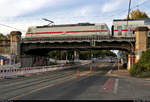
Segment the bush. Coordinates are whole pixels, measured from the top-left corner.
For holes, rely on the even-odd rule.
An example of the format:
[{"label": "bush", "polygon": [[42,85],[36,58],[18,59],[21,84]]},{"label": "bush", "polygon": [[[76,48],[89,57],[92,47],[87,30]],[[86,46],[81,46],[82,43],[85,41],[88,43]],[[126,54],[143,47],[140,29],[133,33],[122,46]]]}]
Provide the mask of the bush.
[{"label": "bush", "polygon": [[139,61],[133,65],[133,66],[130,71],[131,76],[140,77],[146,77],[150,76],[150,49],[149,49],[145,52],[143,52],[141,57]]}]

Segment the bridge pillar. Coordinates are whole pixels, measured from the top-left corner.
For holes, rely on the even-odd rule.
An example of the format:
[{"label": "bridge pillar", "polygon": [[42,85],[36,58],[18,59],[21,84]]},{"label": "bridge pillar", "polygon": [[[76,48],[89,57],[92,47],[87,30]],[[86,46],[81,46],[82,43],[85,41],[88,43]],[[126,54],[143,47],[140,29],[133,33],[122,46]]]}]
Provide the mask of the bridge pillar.
[{"label": "bridge pillar", "polygon": [[136,51],[136,62],[139,60],[142,54],[142,51],[146,51],[147,50],[148,42],[148,36],[147,38],[148,28],[146,27],[138,27],[135,29],[136,39],[135,49]]},{"label": "bridge pillar", "polygon": [[[14,60],[14,64],[15,62],[19,62],[20,58],[20,48],[21,36],[21,32],[19,31],[12,31],[10,34],[10,43],[11,41],[10,46],[10,52],[11,56],[10,61]],[[12,63],[11,61],[10,63]]]}]

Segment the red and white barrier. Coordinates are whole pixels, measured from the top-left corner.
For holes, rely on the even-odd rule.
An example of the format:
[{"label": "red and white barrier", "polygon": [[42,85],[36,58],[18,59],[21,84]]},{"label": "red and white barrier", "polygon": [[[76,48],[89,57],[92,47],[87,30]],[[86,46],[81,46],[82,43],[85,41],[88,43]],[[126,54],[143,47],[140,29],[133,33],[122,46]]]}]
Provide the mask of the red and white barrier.
[{"label": "red and white barrier", "polygon": [[44,72],[49,71],[56,70],[60,68],[60,64],[59,66],[57,65],[58,66],[55,65],[53,66],[46,66],[34,67],[20,68],[6,69],[0,69],[0,78],[7,78],[17,76],[28,74],[36,73],[40,72]]},{"label": "red and white barrier", "polygon": [[[46,66],[32,67],[20,68],[16,68],[4,69],[0,69],[0,78],[10,78],[16,76],[14,77],[18,76],[22,76],[23,75],[36,73],[43,72],[51,71],[55,70],[68,69],[66,68],[77,67],[81,65],[71,66],[64,66],[64,64],[62,64],[60,65]],[[84,65],[86,64],[88,63],[84,63]]]}]

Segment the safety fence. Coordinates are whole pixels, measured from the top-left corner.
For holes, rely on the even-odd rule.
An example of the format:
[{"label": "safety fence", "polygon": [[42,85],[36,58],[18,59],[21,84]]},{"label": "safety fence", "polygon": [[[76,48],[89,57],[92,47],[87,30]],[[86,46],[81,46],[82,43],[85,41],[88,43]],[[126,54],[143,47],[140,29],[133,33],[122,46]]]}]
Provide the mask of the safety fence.
[{"label": "safety fence", "polygon": [[67,65],[67,66],[63,64],[50,66],[45,66],[31,67],[20,68],[6,69],[0,69],[0,78],[2,79],[7,78],[11,78],[19,76],[24,76],[25,75],[37,73],[42,72],[52,71],[57,70],[65,69],[75,67],[82,65],[84,65],[89,63],[85,63],[83,64],[83,63],[79,65],[72,65],[74,66],[70,65]]}]

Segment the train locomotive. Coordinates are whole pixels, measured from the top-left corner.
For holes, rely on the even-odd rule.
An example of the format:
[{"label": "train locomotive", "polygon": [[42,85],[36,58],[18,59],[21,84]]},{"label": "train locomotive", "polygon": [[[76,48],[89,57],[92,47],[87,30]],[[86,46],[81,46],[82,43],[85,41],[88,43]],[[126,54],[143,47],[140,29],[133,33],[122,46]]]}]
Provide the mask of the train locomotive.
[{"label": "train locomotive", "polygon": [[72,24],[60,25],[44,26],[29,27],[29,28],[26,34],[26,38],[31,38],[48,37],[65,38],[72,37],[76,38],[93,36],[93,35],[100,36],[111,36],[109,35],[110,33],[109,29],[107,25],[103,23],[96,24],[86,23],[79,23],[77,24]]},{"label": "train locomotive", "polygon": [[94,23],[96,24],[87,23],[69,24],[60,25],[42,26],[37,26],[29,27],[26,34],[25,38],[45,38],[57,38],[61,39],[74,38],[80,38],[89,37],[89,38],[93,36],[102,37],[135,37],[135,28],[139,26],[145,26],[149,28],[148,36],[150,36],[150,19],[146,19],[128,20],[128,21],[125,19],[115,19],[114,21],[113,19],[113,24],[110,33],[110,30],[107,25],[108,24],[102,23]]}]

